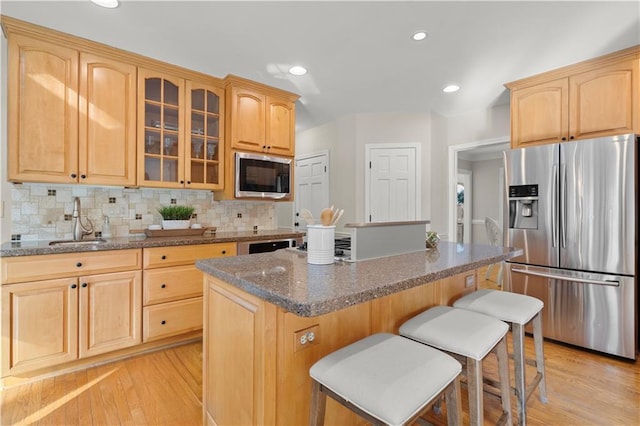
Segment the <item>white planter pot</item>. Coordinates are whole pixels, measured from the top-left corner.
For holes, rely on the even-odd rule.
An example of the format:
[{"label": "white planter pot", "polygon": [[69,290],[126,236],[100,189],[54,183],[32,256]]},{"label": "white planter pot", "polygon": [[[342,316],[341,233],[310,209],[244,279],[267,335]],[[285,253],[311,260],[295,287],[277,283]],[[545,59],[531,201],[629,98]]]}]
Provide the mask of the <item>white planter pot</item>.
[{"label": "white planter pot", "polygon": [[167,230],[176,229],[188,229],[190,226],[190,220],[162,220],[162,225],[163,229]]}]

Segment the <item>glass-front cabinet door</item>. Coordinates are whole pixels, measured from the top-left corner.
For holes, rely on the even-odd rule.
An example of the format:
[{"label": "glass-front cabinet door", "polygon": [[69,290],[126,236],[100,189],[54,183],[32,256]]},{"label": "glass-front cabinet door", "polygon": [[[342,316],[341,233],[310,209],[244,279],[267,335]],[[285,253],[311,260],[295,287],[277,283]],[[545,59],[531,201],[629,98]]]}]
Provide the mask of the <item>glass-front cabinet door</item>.
[{"label": "glass-front cabinet door", "polygon": [[221,132],[223,128],[223,90],[196,82],[186,81],[186,130],[185,175],[187,187],[197,189],[221,189],[223,172],[223,146],[221,136]]},{"label": "glass-front cabinet door", "polygon": [[140,186],[168,187],[172,188],[185,186],[184,173],[183,139],[184,125],[184,107],[183,103],[184,83],[183,79],[139,68],[138,73],[138,86],[139,94],[138,113],[139,129],[138,182]]}]

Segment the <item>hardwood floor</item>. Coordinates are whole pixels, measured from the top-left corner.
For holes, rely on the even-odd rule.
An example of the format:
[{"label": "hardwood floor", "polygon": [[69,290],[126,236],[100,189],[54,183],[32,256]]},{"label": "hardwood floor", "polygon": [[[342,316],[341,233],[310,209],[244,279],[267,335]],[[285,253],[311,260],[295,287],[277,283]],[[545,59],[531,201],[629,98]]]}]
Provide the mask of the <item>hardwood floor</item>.
[{"label": "hardwood floor", "polygon": [[[2,425],[197,425],[202,424],[202,343],[189,344],[7,389],[0,393],[0,421]],[[552,425],[640,425],[640,362],[631,362],[547,341],[544,346],[546,363],[548,404],[539,402],[537,390],[528,402],[528,424],[533,426]],[[487,424],[494,423],[500,416],[500,406],[497,398],[485,396],[485,419]],[[484,367],[490,376],[497,377],[495,362],[491,356]],[[437,425],[446,424],[445,417],[429,412],[427,419]],[[466,391],[463,387],[463,421],[468,424]],[[495,282],[483,280],[485,271],[480,271],[480,288],[495,286]],[[531,337],[526,337],[526,349],[529,356],[533,356],[533,343]],[[526,377],[532,377],[533,371],[530,366]],[[513,414],[515,419],[515,402],[512,397]]]},{"label": "hardwood floor", "polygon": [[83,370],[8,389],[0,392],[0,420],[2,425],[193,425],[202,424],[202,344],[197,342]]}]

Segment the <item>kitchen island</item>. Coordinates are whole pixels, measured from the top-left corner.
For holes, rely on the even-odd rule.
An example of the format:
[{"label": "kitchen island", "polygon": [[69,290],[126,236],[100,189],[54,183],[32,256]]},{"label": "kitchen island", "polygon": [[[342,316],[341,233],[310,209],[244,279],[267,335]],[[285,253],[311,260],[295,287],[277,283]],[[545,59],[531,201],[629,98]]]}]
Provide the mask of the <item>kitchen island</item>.
[{"label": "kitchen island", "polygon": [[[220,259],[199,260],[195,265],[205,273],[204,284],[203,406],[205,424],[218,425],[280,424],[284,425],[307,424],[311,386],[308,371],[312,364],[330,352],[376,332],[397,332],[400,325],[415,314],[435,305],[450,304],[458,297],[476,289],[477,269],[518,255],[520,250],[476,244],[466,245],[442,242],[437,249],[355,262],[337,262],[331,265],[308,265],[305,254],[290,248],[269,253]],[[327,404],[326,424],[358,424],[363,422],[330,399]]]}]

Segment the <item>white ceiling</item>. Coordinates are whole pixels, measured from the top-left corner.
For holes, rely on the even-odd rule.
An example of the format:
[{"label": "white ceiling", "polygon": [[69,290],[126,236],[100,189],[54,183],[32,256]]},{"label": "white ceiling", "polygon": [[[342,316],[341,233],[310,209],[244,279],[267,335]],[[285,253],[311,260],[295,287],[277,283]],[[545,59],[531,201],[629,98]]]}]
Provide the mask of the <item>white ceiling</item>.
[{"label": "white ceiling", "polygon": [[[209,1],[143,1],[123,0],[117,9],[101,9],[87,1],[5,1],[0,2],[0,13],[220,77],[233,74],[300,94],[297,113],[299,131],[351,114],[373,112],[436,112],[446,117],[509,102],[504,83],[635,45],[640,44],[640,2],[510,1],[491,2],[369,1],[341,2],[337,1],[233,2]],[[305,65],[310,73],[301,77],[289,76],[286,71],[293,64]],[[430,36],[418,44],[409,38],[417,30],[426,30]],[[458,93],[446,94],[440,90],[452,81],[462,87]]]}]

